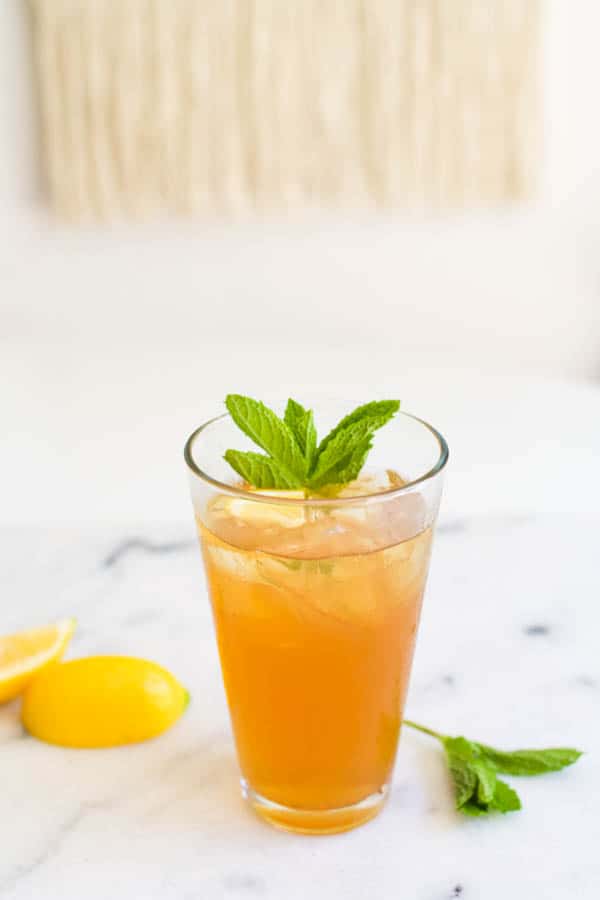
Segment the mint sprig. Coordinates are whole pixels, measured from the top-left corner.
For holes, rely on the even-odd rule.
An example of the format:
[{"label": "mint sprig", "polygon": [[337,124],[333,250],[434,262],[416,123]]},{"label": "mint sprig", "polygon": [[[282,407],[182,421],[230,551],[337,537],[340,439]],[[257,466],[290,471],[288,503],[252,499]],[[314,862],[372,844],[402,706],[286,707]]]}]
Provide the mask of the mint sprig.
[{"label": "mint sprig", "polygon": [[376,401],[360,406],[342,419],[318,445],[313,412],[289,398],[283,420],[261,402],[241,395],[229,394],[225,401],[227,409],[236,425],[267,454],[228,449],[223,457],[246,482],[259,489],[302,489],[306,491],[318,491],[327,486],[346,484],[357,479],[372,446],[374,433],[391,419],[399,409],[400,403],[396,400]]},{"label": "mint sprig", "polygon": [[559,770],[575,763],[582,754],[574,748],[554,748],[505,751],[458,736],[454,737],[442,734],[409,720],[404,720],[404,724],[439,740],[443,745],[454,788],[456,808],[465,815],[480,816],[496,811],[503,813],[520,810],[521,803],[517,793],[505,782],[498,777],[498,773],[519,776],[531,776]]}]

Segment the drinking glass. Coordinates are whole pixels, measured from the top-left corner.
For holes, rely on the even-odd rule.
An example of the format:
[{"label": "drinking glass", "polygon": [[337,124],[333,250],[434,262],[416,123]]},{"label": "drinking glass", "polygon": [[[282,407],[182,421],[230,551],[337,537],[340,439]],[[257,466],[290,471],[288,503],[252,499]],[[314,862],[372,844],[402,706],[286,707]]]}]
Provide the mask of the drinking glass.
[{"label": "drinking glass", "polygon": [[[238,755],[243,795],[259,815],[276,826],[303,833],[330,833],[351,829],[376,815],[387,797],[396,753],[448,448],[438,430],[412,415],[400,413],[378,433],[365,470],[355,484],[314,497],[295,491],[261,492],[243,485],[222,457],[227,448],[255,449],[226,414],[208,421],[192,434],[185,447],[193,503],[209,588],[225,688]],[[325,425],[331,427],[348,409],[330,405]]]}]

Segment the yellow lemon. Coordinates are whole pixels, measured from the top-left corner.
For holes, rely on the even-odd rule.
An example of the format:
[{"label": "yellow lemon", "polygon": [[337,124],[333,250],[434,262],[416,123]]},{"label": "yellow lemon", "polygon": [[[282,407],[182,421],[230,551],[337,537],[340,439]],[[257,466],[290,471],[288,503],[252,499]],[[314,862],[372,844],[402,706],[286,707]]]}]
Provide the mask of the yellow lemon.
[{"label": "yellow lemon", "polygon": [[78,748],[92,748],[109,747],[146,740],[162,733],[178,719],[187,705],[190,696],[173,675],[155,663],[136,658],[117,656],[99,656],[79,659],[51,667],[30,685],[24,696],[22,711],[22,723],[33,736],[49,743]]},{"label": "yellow lemon", "polygon": [[0,638],[0,703],[5,703],[13,699],[23,691],[32,679],[61,657],[75,629],[75,620],[71,618],[63,620],[55,624],[18,633]]}]

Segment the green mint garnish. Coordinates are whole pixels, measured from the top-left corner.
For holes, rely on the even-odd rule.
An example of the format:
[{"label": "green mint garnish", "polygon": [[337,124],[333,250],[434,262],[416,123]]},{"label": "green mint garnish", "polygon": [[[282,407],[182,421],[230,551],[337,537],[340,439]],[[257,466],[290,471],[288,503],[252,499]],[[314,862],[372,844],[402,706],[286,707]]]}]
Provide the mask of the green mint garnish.
[{"label": "green mint garnish", "polygon": [[302,487],[306,479],[308,468],[306,460],[289,425],[262,403],[247,397],[229,394],[226,400],[226,406],[235,424],[269,455],[256,454],[257,453],[228,450],[225,455],[225,460],[246,480],[258,488],[277,488],[290,489]]},{"label": "green mint garnish", "polygon": [[459,736],[455,737],[444,735],[409,720],[404,720],[404,724],[439,740],[443,745],[454,788],[456,807],[462,813],[473,816],[480,816],[496,811],[503,813],[519,810],[522,806],[518,795],[508,784],[497,777],[499,773],[517,776],[531,776],[559,770],[576,762],[582,754],[573,748],[556,748],[504,751]]},{"label": "green mint garnish", "polygon": [[229,449],[223,457],[248,483],[262,489],[295,489],[302,487],[302,481],[287,470],[274,459],[254,452],[244,452]]},{"label": "green mint garnish", "polygon": [[266,453],[228,449],[223,457],[246,482],[259,489],[287,489],[320,490],[326,486],[346,484],[357,479],[372,446],[374,432],[387,423],[400,408],[398,400],[375,401],[361,406],[342,419],[318,445],[312,410],[308,410],[295,400],[289,398],[283,420],[261,402],[245,396],[230,394],[225,401],[227,409],[236,425]]},{"label": "green mint garnish", "polygon": [[288,426],[292,432],[300,449],[304,456],[307,467],[307,471],[310,470],[317,446],[317,434],[314,422],[313,411],[305,409],[302,405],[290,398],[287,404],[284,416],[284,421]]}]

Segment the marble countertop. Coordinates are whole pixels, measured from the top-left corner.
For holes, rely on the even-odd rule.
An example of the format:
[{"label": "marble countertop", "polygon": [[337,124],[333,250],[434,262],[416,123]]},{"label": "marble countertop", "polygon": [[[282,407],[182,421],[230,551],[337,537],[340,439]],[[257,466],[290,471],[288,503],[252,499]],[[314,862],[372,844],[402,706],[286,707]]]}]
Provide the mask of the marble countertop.
[{"label": "marble countertop", "polygon": [[[192,692],[192,703],[182,720],[165,736],[145,744],[108,751],[72,751],[44,745],[22,734],[17,703],[0,709],[1,829],[0,900],[185,900],[347,898],[351,900],[494,900],[566,897],[596,900],[600,891],[597,796],[600,791],[600,696],[598,536],[600,532],[599,481],[592,463],[600,458],[600,388],[565,386],[557,401],[556,387],[523,382],[524,399],[510,423],[515,456],[507,459],[498,412],[478,408],[478,425],[490,447],[476,465],[469,449],[474,423],[450,403],[443,426],[455,451],[434,555],[407,708],[410,717],[443,730],[502,745],[575,745],[588,752],[572,770],[516,783],[525,808],[518,814],[486,820],[462,820],[455,812],[439,748],[427,738],[407,731],[403,734],[390,801],[380,817],[354,832],[322,839],[275,832],[254,817],[242,802],[202,571],[191,520],[170,513],[133,517],[124,506],[110,523],[102,513],[102,483],[81,498],[81,516],[68,518],[57,506],[54,523],[47,501],[64,490],[68,509],[76,511],[75,487],[67,497],[69,476],[56,468],[56,482],[43,488],[39,517],[19,515],[16,504],[2,512],[2,632],[72,614],[80,623],[68,654],[129,653],[156,659],[174,671]],[[3,459],[17,459],[18,434]],[[147,481],[156,474],[156,458],[144,470]],[[16,482],[25,485],[25,469],[14,468]],[[84,469],[74,462],[74,483]],[[474,405],[474,387],[463,403]]]}]

